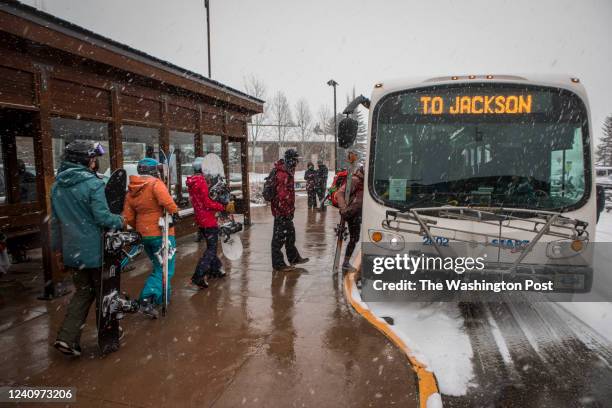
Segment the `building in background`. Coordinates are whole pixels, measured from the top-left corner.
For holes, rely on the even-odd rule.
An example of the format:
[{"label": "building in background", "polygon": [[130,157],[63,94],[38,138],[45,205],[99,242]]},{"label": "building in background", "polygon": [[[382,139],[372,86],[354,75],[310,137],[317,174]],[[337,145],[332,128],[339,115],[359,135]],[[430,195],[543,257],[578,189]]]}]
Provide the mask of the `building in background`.
[{"label": "building in background", "polygon": [[278,134],[274,128],[267,128],[259,134],[257,141],[253,141],[251,132],[249,132],[249,160],[250,162],[249,171],[256,173],[267,173],[271,170],[273,165],[278,159],[283,157],[285,151],[290,148],[298,150],[302,158],[298,166],[297,171],[305,170],[307,162],[310,161],[316,164],[319,159],[323,160],[327,167],[333,170],[334,164],[334,136],[321,134],[311,133],[306,140],[302,140],[299,134],[298,129],[292,128],[287,129],[285,137],[279,142]]}]

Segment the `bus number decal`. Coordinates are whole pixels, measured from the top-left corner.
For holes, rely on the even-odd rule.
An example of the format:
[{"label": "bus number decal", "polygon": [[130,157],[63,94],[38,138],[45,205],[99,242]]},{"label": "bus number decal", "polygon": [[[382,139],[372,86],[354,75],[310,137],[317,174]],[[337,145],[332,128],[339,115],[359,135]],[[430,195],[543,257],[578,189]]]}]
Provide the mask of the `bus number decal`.
[{"label": "bus number decal", "polygon": [[[449,239],[445,237],[435,236],[432,238],[434,239],[436,244],[440,246],[448,247],[449,245]],[[422,237],[424,246],[425,245],[433,245],[432,239],[428,236],[427,235]]]}]

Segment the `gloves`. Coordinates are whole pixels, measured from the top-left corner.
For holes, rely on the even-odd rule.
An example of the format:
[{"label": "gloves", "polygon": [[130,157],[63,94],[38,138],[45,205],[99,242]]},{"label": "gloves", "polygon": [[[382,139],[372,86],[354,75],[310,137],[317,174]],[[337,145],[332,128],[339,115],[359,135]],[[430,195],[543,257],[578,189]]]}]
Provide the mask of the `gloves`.
[{"label": "gloves", "polygon": [[235,206],[234,201],[230,201],[225,207],[225,210],[226,212],[231,214],[235,213]]}]

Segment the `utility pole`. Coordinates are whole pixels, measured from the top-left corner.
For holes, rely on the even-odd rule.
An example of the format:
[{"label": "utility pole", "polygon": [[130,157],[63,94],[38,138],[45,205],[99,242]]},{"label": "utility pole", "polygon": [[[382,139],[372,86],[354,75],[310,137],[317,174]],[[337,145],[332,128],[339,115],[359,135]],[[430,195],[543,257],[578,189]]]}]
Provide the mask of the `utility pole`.
[{"label": "utility pole", "polygon": [[211,56],[210,35],[210,4],[209,0],[204,0],[204,5],[206,10],[206,14],[207,36],[207,43],[208,63],[208,77],[211,78]]},{"label": "utility pole", "polygon": [[336,92],[336,88],[339,84],[335,80],[331,79],[326,84],[333,87],[334,109],[334,138],[335,142],[334,147],[335,169],[336,172],[339,166],[338,165],[339,161],[338,160],[338,153],[337,149],[338,143],[337,115]]}]

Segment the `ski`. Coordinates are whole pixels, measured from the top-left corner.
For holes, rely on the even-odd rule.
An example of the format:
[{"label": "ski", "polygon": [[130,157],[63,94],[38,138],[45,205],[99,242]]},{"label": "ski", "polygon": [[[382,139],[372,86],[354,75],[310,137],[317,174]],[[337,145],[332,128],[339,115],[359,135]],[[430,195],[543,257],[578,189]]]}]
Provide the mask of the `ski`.
[{"label": "ski", "polygon": [[[170,248],[169,232],[171,221],[171,216],[164,208],[162,216],[159,221],[159,225],[162,233],[162,244],[160,250],[157,255],[158,260],[162,266],[162,304],[161,311],[162,317],[166,315],[168,304],[168,283],[169,261],[174,254],[174,248]],[[170,166],[169,168],[170,154],[166,155],[161,149],[159,153],[162,165],[161,174],[162,179],[171,195]]]}]

